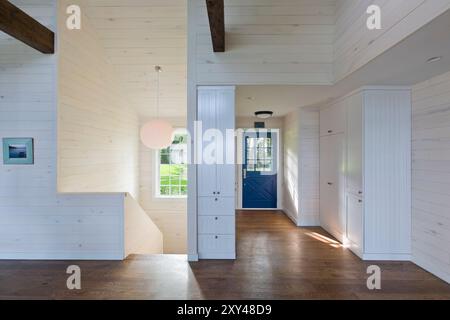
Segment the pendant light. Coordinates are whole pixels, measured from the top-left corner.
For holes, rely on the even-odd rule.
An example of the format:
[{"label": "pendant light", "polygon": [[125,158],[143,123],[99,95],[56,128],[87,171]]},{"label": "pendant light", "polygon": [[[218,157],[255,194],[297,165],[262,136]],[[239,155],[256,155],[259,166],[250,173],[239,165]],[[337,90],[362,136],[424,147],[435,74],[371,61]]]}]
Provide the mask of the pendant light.
[{"label": "pendant light", "polygon": [[149,148],[158,150],[163,149],[169,147],[172,143],[174,130],[171,124],[165,120],[164,120],[159,117],[160,83],[160,73],[162,72],[162,68],[156,65],[155,70],[157,74],[157,103],[156,118],[148,122],[142,126],[140,133],[141,140],[144,145]]}]

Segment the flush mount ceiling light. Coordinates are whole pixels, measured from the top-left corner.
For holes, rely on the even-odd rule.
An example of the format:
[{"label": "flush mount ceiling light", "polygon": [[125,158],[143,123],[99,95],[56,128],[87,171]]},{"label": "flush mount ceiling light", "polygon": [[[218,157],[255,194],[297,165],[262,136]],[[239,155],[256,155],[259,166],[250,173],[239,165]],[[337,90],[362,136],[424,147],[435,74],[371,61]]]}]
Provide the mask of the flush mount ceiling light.
[{"label": "flush mount ceiling light", "polygon": [[142,126],[140,133],[141,140],[144,145],[149,148],[158,150],[163,149],[169,147],[172,143],[173,128],[171,124],[165,120],[159,118],[159,100],[160,78],[159,76],[162,71],[162,67],[156,65],[155,70],[157,74],[157,88],[156,103],[157,107],[156,114],[156,118],[148,122]]},{"label": "flush mount ceiling light", "polygon": [[273,116],[273,112],[271,111],[257,111],[259,112],[255,112],[255,116],[258,118],[263,119],[267,119],[272,117]]},{"label": "flush mount ceiling light", "polygon": [[442,56],[438,56],[430,58],[427,60],[427,63],[431,63],[439,61],[442,59]]}]

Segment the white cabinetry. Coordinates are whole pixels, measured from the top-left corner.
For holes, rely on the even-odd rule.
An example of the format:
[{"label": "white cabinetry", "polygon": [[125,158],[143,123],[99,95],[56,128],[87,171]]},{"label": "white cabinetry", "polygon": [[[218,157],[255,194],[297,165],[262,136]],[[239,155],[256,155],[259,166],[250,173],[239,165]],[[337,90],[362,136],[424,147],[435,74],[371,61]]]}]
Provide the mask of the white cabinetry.
[{"label": "white cabinetry", "polygon": [[197,191],[198,197],[197,201],[198,213],[198,251],[200,259],[235,259],[236,255],[235,244],[235,173],[234,164],[228,162],[235,159],[234,150],[234,135],[231,136],[232,141],[226,141],[227,135],[227,130],[234,130],[235,124],[235,87],[198,87],[198,108],[197,119],[201,124],[202,129],[197,138],[197,159],[202,159],[197,168]]},{"label": "white cabinetry", "polygon": [[[361,89],[343,98],[331,108],[340,109],[345,118],[344,143],[328,140],[333,136],[328,134],[328,128],[340,127],[330,122],[339,121],[340,117],[329,118],[332,113],[327,109],[321,113],[321,123],[328,126],[320,132],[327,135],[321,137],[321,174],[325,175],[321,181],[321,225],[340,240],[345,242],[354,253],[366,260],[410,260],[411,245],[411,95],[409,89],[394,87],[377,87]],[[339,204],[336,206],[336,196],[329,196],[337,191],[330,192],[325,184],[336,175],[336,154],[340,154],[336,148],[343,148],[345,156],[344,165],[339,164],[338,172],[343,172],[344,188],[338,188]],[[341,237],[335,226],[336,220],[344,236]],[[342,220],[342,212],[344,212],[344,226],[339,224]]]},{"label": "white cabinetry", "polygon": [[345,104],[341,101],[338,102],[320,112],[320,221],[322,226],[330,233],[340,241],[344,241],[346,220],[345,215],[345,208],[342,204],[342,200],[345,199],[345,178],[344,174],[345,158],[345,127],[346,123],[345,112]]}]

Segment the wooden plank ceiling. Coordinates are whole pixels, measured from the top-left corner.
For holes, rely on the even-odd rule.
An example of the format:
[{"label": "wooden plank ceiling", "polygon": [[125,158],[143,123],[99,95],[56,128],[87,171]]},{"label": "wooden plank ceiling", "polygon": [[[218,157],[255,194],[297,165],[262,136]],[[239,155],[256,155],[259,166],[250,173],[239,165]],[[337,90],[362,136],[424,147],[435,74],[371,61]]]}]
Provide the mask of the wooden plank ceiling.
[{"label": "wooden plank ceiling", "polygon": [[129,101],[142,117],[150,117],[155,115],[156,103],[156,75],[154,65],[161,65],[164,72],[160,74],[160,95],[161,101],[160,112],[161,116],[170,117],[185,117],[187,101],[186,93],[187,43],[187,9],[185,0],[136,0],[130,1],[108,0],[85,0],[85,10],[90,22],[96,30],[110,60],[116,69],[125,89],[128,93]]}]

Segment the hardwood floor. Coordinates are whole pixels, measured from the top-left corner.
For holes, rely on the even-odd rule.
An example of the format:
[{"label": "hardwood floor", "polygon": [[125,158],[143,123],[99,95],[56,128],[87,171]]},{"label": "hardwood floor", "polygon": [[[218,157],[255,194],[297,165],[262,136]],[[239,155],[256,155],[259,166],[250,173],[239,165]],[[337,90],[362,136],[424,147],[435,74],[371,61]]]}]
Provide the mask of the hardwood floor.
[{"label": "hardwood floor", "polygon": [[[281,212],[238,212],[238,259],[234,261],[202,261],[188,264],[184,255],[134,256],[122,262],[94,261],[0,261],[0,299],[274,299],[450,299],[450,285],[440,280],[411,263],[401,262],[363,262],[349,251],[338,244],[321,228],[298,228]],[[82,272],[82,291],[69,291],[66,287],[66,267],[73,264],[80,265]],[[382,270],[382,291],[369,291],[366,286],[366,267],[372,264],[380,266]]]}]

